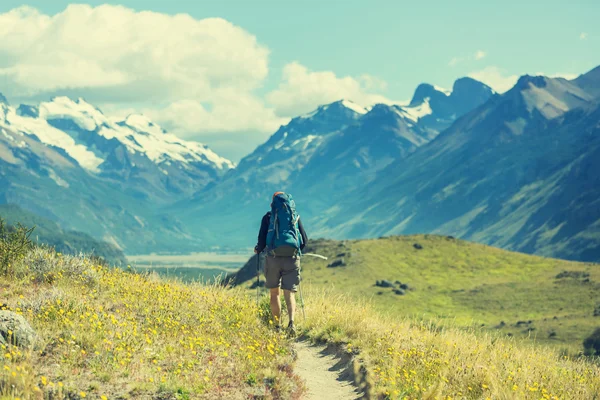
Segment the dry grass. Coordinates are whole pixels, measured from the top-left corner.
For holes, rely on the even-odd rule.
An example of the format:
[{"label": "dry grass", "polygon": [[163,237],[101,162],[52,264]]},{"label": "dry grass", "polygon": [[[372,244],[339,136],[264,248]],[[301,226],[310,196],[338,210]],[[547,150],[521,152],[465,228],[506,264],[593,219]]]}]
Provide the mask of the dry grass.
[{"label": "dry grass", "polygon": [[[247,291],[167,281],[152,275],[141,275],[94,265],[90,259],[63,256],[37,248],[15,265],[15,274],[12,278],[0,277],[0,300],[29,320],[40,336],[38,345],[33,351],[4,346],[0,355],[0,398],[41,399],[127,399],[258,398],[299,398],[304,390],[293,372],[289,341],[269,329],[263,301],[259,312]],[[562,357],[551,349],[526,345],[517,340],[449,327],[447,322],[440,324],[388,317],[348,296],[305,287],[307,321],[299,320],[302,329],[310,338],[341,344],[346,351],[356,355],[366,370],[371,392],[384,398],[403,399],[595,399],[600,391],[600,369],[590,362]]]},{"label": "dry grass", "polygon": [[385,398],[406,399],[596,399],[600,391],[600,368],[586,360],[573,360],[562,357],[552,349],[525,345],[518,340],[472,332],[457,328],[442,328],[435,323],[416,322],[408,319],[387,318],[376,312],[367,304],[359,304],[343,295],[316,290],[305,293],[307,300],[307,320],[305,324],[306,333],[313,339],[345,344],[347,351],[357,354],[368,371],[368,380],[374,392]]},{"label": "dry grass", "polygon": [[11,309],[25,316],[40,336],[36,349],[27,351],[5,346],[0,357],[0,394],[5,397],[27,399],[126,398],[178,399],[201,398],[246,398],[253,396],[293,398],[302,392],[301,384],[290,373],[291,356],[288,341],[271,330],[258,318],[255,304],[238,291],[228,291],[215,286],[187,285],[172,281],[166,281],[152,275],[141,275],[94,265],[89,259],[63,256],[43,249],[36,249],[15,266],[15,278],[0,278],[0,300],[6,302]]}]

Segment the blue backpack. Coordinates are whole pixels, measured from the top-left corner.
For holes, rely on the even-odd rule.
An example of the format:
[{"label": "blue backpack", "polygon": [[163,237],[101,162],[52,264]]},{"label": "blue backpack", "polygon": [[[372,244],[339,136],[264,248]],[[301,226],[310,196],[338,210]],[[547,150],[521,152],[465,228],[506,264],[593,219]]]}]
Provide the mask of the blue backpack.
[{"label": "blue backpack", "polygon": [[273,198],[271,205],[271,212],[267,237],[267,250],[269,254],[280,256],[295,256],[300,255],[300,248],[302,244],[302,239],[298,227],[299,216],[296,211],[295,202],[290,194],[280,193]]}]

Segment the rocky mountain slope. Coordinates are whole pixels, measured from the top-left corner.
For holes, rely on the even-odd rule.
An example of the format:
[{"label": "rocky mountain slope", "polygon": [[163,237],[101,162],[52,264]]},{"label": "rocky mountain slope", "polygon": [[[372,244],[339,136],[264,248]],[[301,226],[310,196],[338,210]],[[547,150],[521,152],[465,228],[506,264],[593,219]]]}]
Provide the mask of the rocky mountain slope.
[{"label": "rocky mountain slope", "polygon": [[449,234],[514,250],[573,259],[600,260],[600,202],[600,181],[595,171],[600,171],[600,108],[597,100],[598,68],[573,81],[557,78],[523,76],[508,93],[495,96],[483,105],[461,118],[434,140],[384,170],[375,181],[358,191],[355,199],[340,204],[310,222],[322,235],[334,237],[370,237],[388,234],[430,232]]}]

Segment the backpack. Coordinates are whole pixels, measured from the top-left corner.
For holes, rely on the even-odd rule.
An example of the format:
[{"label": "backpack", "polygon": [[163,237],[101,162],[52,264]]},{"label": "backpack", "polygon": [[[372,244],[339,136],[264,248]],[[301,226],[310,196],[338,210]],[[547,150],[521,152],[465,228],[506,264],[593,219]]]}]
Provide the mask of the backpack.
[{"label": "backpack", "polygon": [[275,196],[271,204],[271,212],[267,237],[267,249],[268,253],[278,256],[296,256],[300,254],[300,248],[302,243],[302,239],[298,227],[299,216],[296,211],[294,200],[290,194],[280,193]]}]

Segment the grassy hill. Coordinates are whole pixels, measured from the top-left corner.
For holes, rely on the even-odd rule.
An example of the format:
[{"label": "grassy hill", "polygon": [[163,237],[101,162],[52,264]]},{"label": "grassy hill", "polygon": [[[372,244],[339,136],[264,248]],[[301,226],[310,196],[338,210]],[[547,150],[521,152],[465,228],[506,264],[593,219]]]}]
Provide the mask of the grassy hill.
[{"label": "grassy hill", "polygon": [[[581,343],[600,323],[600,316],[594,317],[595,309],[600,310],[600,265],[596,264],[572,262],[517,253],[443,236],[426,235],[386,237],[381,239],[337,242],[324,240],[311,241],[309,251],[330,257],[328,261],[307,257],[302,258],[303,280],[308,287],[325,288],[344,293],[351,297],[371,299],[375,309],[392,316],[425,319],[433,318],[462,326],[473,326],[519,337],[529,337],[543,343],[555,345],[572,353],[582,350]],[[254,284],[256,263],[251,262],[236,277],[238,284],[250,279],[245,285]],[[378,280],[389,280],[396,288],[375,286]],[[401,288],[396,281],[409,286],[401,295],[394,291]],[[327,266],[342,258],[344,265],[335,267]]]},{"label": "grassy hill", "polygon": [[9,225],[16,225],[18,222],[27,227],[36,226],[31,238],[37,243],[44,244],[53,247],[59,252],[67,254],[77,254],[81,252],[94,255],[102,258],[113,264],[120,264],[125,266],[127,263],[124,253],[117,247],[109,243],[98,240],[85,233],[76,231],[65,231],[55,222],[25,210],[14,204],[2,204],[0,207],[0,218],[4,219]]},{"label": "grassy hill", "polygon": [[[26,318],[37,332],[38,340],[33,351],[10,345],[2,347],[0,354],[0,398],[39,399],[125,399],[129,398],[176,399],[254,398],[299,399],[305,390],[294,371],[291,341],[273,331],[264,312],[268,302],[264,296],[258,308],[245,290],[168,281],[153,275],[142,275],[95,265],[89,259],[60,255],[44,248],[35,248],[14,261],[11,275],[0,275],[0,303]],[[370,398],[455,398],[592,399],[600,390],[600,368],[586,361],[568,359],[549,349],[535,350],[512,340],[449,327],[444,328],[414,320],[385,317],[373,311],[369,305],[346,296],[307,285],[305,289],[307,320],[301,322],[302,333],[313,340],[328,341],[353,360],[355,372]],[[339,246],[330,242],[332,252]]]}]

